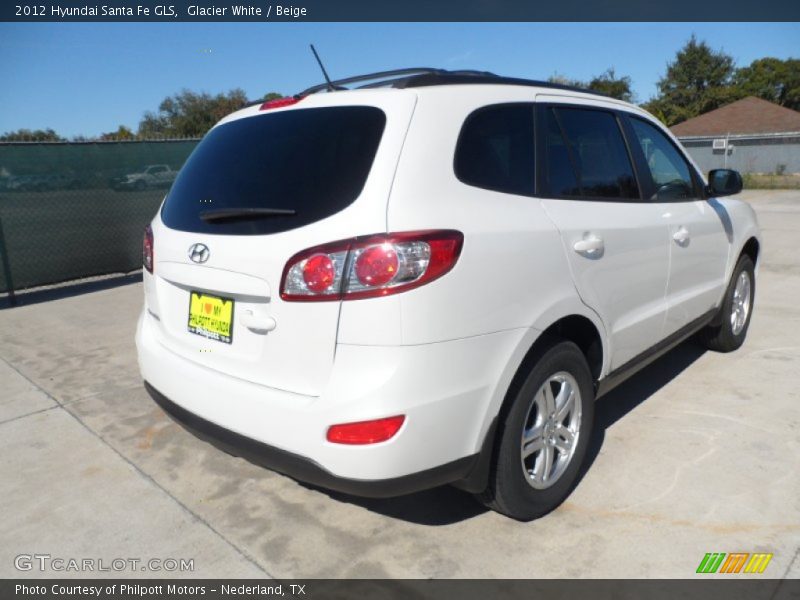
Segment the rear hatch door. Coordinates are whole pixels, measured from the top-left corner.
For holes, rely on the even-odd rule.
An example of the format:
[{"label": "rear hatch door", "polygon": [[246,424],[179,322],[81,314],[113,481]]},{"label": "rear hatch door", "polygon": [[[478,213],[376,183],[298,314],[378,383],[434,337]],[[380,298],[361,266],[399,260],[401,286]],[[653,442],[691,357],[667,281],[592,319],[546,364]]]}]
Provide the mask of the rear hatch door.
[{"label": "rear hatch door", "polygon": [[280,299],[280,282],[286,262],[298,251],[326,242],[385,231],[387,198],[416,97],[413,92],[400,90],[368,90],[322,94],[301,100],[295,107],[264,111],[251,107],[225,120],[209,132],[184,165],[152,225],[154,236],[154,275],[145,274],[147,308],[156,318],[157,337],[166,348],[193,362],[251,382],[305,395],[320,395],[329,377],[334,357],[340,302],[286,302]]}]

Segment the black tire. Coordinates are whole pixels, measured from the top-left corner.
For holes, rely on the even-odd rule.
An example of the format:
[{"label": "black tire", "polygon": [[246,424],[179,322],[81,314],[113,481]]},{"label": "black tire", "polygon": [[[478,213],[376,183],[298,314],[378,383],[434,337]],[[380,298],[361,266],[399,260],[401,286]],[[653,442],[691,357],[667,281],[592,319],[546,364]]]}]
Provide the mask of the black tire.
[{"label": "black tire", "polygon": [[[594,415],[594,387],[590,369],[582,352],[574,343],[567,341],[554,341],[535,362],[521,385],[509,400],[509,404],[500,419],[492,468],[487,489],[477,497],[491,509],[521,521],[529,521],[545,515],[560,505],[569,495],[577,483],[590,438]],[[533,411],[539,410],[534,407],[534,397],[552,377],[561,372],[571,375],[579,391],[580,417],[574,417],[580,425],[574,451],[560,475],[550,486],[543,489],[535,489],[528,481],[528,473],[523,470],[522,447],[522,437]],[[538,454],[533,459],[539,461]]]},{"label": "black tire", "polygon": [[135,183],[134,188],[137,191],[141,191],[145,190],[147,186],[145,182],[140,180]]},{"label": "black tire", "polygon": [[[738,349],[744,343],[749,326],[754,306],[755,284],[754,263],[748,255],[741,255],[734,269],[718,313],[710,325],[703,329],[698,336],[701,343],[710,350],[721,352],[730,352]],[[737,283],[743,272],[747,274],[750,282],[749,291],[749,307],[743,328],[735,334],[731,318],[733,310],[735,292]]]}]

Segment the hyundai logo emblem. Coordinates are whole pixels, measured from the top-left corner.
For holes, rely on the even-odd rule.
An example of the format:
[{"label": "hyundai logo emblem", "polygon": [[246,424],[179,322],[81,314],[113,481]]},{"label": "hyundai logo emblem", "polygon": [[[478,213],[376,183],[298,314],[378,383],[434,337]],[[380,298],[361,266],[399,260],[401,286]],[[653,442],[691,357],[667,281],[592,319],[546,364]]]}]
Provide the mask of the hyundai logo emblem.
[{"label": "hyundai logo emblem", "polygon": [[210,251],[208,247],[201,243],[196,243],[189,247],[188,254],[189,257],[193,262],[201,264],[208,261],[210,255]]}]

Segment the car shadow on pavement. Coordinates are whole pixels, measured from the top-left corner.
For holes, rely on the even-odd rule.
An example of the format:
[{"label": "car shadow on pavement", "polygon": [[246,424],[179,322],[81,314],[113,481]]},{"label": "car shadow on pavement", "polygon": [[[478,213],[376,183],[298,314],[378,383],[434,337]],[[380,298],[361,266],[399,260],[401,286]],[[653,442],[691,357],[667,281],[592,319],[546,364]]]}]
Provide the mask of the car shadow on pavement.
[{"label": "car shadow on pavement", "polygon": [[676,347],[597,400],[595,408],[595,422],[587,453],[578,481],[579,483],[591,468],[599,453],[604,442],[606,430],[628,414],[688,368],[708,350],[691,338]]},{"label": "car shadow on pavement", "polygon": [[138,271],[134,273],[115,275],[91,281],[73,282],[67,282],[50,287],[35,289],[31,291],[20,291],[15,294],[15,305],[8,294],[0,295],[0,309],[11,308],[15,306],[24,306],[72,297],[93,292],[101,291],[127,285],[142,282],[142,273]]},{"label": "car shadow on pavement", "polygon": [[324,493],[335,500],[355,505],[384,516],[420,525],[437,526],[448,525],[467,520],[488,511],[471,495],[450,486],[443,486],[436,488],[394,498],[363,498],[317,488],[312,489]]},{"label": "car shadow on pavement", "polygon": [[[688,340],[655,361],[598,400],[595,409],[595,422],[585,461],[579,476],[578,484],[588,472],[599,454],[604,442],[606,430],[635,409],[695,362],[706,350],[693,340]],[[352,504],[385,516],[421,525],[436,526],[449,525],[470,519],[487,511],[472,495],[448,486],[441,487],[396,498],[380,499],[360,498],[301,484],[322,493],[338,501]]]}]

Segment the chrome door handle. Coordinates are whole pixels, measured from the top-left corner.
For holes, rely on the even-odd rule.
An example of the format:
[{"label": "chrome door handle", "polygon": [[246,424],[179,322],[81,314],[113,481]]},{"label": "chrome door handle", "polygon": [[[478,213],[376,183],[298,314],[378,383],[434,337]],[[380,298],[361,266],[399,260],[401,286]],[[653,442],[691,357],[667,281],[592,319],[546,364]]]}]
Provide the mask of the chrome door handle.
[{"label": "chrome door handle", "polygon": [[245,310],[239,317],[241,323],[249,329],[257,333],[266,333],[275,329],[276,327],[276,321],[273,317],[257,315],[250,310]]},{"label": "chrome door handle", "polygon": [[673,240],[680,246],[687,246],[690,240],[690,235],[688,230],[682,225],[672,236]]},{"label": "chrome door handle", "polygon": [[591,258],[596,258],[602,256],[604,249],[604,241],[599,237],[593,234],[584,235],[584,238],[574,243],[573,246],[574,251],[583,256]]}]

